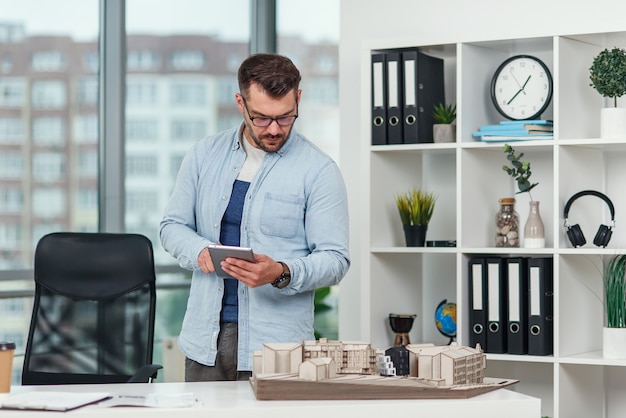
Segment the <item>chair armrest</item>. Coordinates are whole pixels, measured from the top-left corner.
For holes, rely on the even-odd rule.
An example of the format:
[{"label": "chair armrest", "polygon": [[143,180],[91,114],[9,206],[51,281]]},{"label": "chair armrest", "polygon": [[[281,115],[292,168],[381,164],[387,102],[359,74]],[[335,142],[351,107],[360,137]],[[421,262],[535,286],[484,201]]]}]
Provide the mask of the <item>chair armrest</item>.
[{"label": "chair armrest", "polygon": [[149,364],[143,366],[129,379],[127,383],[150,383],[151,379],[155,379],[157,375],[159,369],[162,369],[162,366],[157,364]]}]

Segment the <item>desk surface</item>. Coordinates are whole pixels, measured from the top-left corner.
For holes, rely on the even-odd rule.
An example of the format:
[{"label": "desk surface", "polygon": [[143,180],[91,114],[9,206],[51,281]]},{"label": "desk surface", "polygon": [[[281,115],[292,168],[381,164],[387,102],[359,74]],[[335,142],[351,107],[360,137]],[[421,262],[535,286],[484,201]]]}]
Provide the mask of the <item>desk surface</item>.
[{"label": "desk surface", "polygon": [[12,386],[12,393],[20,393],[28,391],[77,392],[107,392],[113,394],[131,395],[193,393],[200,402],[199,406],[188,408],[152,408],[122,407],[105,408],[94,405],[86,406],[69,412],[31,411],[27,412],[3,410],[0,415],[4,418],[20,415],[29,418],[49,418],[62,414],[67,417],[87,417],[91,418],[106,417],[124,418],[129,417],[135,418],[139,412],[141,416],[158,417],[180,416],[185,418],[226,416],[233,418],[314,418],[358,416],[376,418],[409,413],[413,410],[421,416],[499,418],[506,414],[507,418],[536,418],[540,416],[540,399],[521,394],[507,389],[502,389],[468,399],[440,400],[403,400],[267,401],[257,401],[249,382],[216,382],[88,385],[40,386]]}]

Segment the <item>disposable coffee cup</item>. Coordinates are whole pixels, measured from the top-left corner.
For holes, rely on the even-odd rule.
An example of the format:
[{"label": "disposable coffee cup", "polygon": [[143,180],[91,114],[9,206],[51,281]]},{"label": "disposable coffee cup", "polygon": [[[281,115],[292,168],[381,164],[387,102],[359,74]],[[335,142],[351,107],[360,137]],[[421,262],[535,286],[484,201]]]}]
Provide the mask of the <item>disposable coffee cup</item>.
[{"label": "disposable coffee cup", "polygon": [[13,360],[14,353],[16,346],[14,342],[0,342],[0,393],[9,393],[10,391],[12,378]]}]

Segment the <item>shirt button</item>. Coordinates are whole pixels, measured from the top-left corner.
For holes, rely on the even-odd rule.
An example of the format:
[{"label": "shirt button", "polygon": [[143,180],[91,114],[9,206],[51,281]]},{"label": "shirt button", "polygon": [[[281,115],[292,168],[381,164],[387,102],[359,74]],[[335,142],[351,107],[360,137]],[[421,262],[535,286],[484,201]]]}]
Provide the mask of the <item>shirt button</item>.
[{"label": "shirt button", "polygon": [[214,228],[218,228],[219,225],[218,224],[214,224],[213,226]]},{"label": "shirt button", "polygon": [[227,196],[222,196],[222,200],[226,201],[227,200]]}]

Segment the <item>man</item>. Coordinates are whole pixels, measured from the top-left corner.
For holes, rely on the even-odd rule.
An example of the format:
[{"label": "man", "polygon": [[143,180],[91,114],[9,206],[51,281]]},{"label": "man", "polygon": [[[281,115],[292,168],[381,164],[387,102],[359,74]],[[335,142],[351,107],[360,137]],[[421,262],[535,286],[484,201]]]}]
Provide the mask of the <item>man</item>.
[{"label": "man", "polygon": [[[162,220],[160,234],[163,247],[176,258],[182,267],[193,270],[189,299],[178,344],[186,357],[186,381],[247,379],[251,375],[253,350],[261,350],[263,343],[300,341],[313,338],[314,289],[338,284],[349,268],[347,199],[344,182],[336,163],[293,128],[301,96],[299,71],[287,57],[271,54],[256,54],[246,59],[238,70],[239,93],[234,96],[244,120],[241,126],[201,140],[192,147],[183,160],[171,198]],[[206,246],[213,243],[251,247],[255,253],[254,262],[228,257],[220,266],[234,279],[220,279]]]}]

